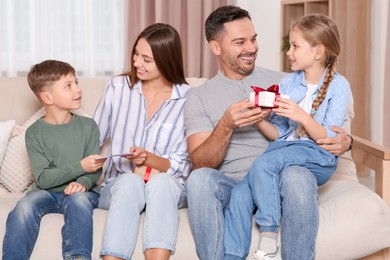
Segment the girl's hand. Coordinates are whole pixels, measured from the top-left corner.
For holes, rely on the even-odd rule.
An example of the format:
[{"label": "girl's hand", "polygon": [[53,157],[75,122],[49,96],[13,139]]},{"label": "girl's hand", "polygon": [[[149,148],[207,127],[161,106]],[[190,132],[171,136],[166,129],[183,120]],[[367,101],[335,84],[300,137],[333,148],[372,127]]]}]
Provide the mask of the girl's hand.
[{"label": "girl's hand", "polygon": [[64,193],[66,195],[70,195],[76,192],[86,192],[86,187],[79,183],[75,182],[72,182],[65,188]]},{"label": "girl's hand", "polygon": [[101,155],[95,154],[96,155],[91,155],[86,157],[80,161],[82,167],[85,172],[89,173],[93,173],[95,172],[102,167],[105,161],[105,159],[101,159]]},{"label": "girl's hand", "polygon": [[286,117],[299,123],[301,123],[305,122],[310,115],[305,112],[298,104],[288,99],[280,98],[279,98],[273,103],[279,107],[272,110],[275,113],[280,116]]},{"label": "girl's hand", "polygon": [[131,147],[129,151],[133,154],[124,158],[126,158],[129,159],[132,163],[138,166],[141,165],[143,165],[147,158],[148,154],[148,152],[142,147]]},{"label": "girl's hand", "polygon": [[261,120],[268,116],[272,111],[272,109],[270,108],[261,108],[261,111],[260,116]]}]

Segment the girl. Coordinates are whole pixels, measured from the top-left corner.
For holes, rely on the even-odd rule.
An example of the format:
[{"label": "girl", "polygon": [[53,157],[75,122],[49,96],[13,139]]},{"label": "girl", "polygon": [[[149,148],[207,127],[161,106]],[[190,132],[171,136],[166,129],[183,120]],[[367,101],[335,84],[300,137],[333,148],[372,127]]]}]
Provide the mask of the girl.
[{"label": "girl", "polygon": [[312,172],[320,186],[327,182],[337,167],[338,158],[334,155],[321,148],[314,142],[318,139],[337,136],[328,128],[333,125],[342,126],[347,116],[347,110],[350,94],[349,83],[345,78],[336,72],[336,63],[340,50],[340,39],[337,26],[329,17],[319,14],[312,14],[304,17],[291,25],[290,32],[290,48],[287,53],[291,68],[294,72],[286,76],[280,83],[280,92],[290,96],[290,100],[280,98],[274,103],[279,107],[272,110],[269,121],[263,120],[258,123],[259,128],[272,142],[262,156],[256,159],[248,174],[248,180],[254,201],[258,209],[255,215],[255,220],[260,226],[260,238],[259,247],[255,254],[253,259],[278,259],[277,233],[280,224],[281,212],[279,186],[280,174],[283,169],[292,165],[297,165],[305,167]]},{"label": "girl", "polygon": [[[132,62],[130,72],[113,78],[105,90],[94,117],[101,131],[100,145],[110,138],[110,154],[118,154],[129,152],[133,155],[107,157],[104,180],[98,207],[109,210],[104,233],[101,252],[102,259],[131,259],[136,244],[141,212],[145,209],[143,240],[143,246],[146,259],[167,259],[174,253],[179,221],[178,208],[186,206],[183,184],[189,173],[189,164],[183,122],[183,108],[189,88],[184,76],[182,53],[180,38],[176,30],[169,25],[157,23],[148,27],[137,37],[132,50]],[[155,175],[145,184],[144,180],[134,173],[134,168],[142,168],[149,172],[153,169],[161,173]]]}]

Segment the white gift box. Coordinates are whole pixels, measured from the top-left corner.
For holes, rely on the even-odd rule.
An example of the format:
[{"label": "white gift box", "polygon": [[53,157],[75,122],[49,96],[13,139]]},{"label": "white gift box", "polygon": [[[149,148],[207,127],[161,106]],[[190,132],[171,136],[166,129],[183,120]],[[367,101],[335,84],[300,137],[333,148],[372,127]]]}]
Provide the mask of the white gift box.
[{"label": "white gift box", "polygon": [[[255,92],[251,93],[250,94],[250,101],[254,102],[257,105],[255,106],[265,107],[274,108],[274,104],[273,104],[276,98],[276,94],[273,92],[266,91],[258,92],[258,93],[257,97]],[[277,96],[279,96],[282,98],[289,99],[289,97],[290,96],[281,94]]]}]

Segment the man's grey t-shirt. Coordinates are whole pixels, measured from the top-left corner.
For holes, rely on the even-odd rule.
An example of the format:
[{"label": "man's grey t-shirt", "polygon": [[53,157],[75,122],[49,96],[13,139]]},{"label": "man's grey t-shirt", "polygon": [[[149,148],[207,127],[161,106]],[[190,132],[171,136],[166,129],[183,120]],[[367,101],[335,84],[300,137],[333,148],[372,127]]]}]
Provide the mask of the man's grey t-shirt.
[{"label": "man's grey t-shirt", "polygon": [[[266,88],[274,84],[278,84],[284,75],[283,73],[270,70],[258,67],[255,67],[254,71],[242,80],[232,80],[226,77],[219,71],[216,76],[205,82],[202,86],[191,88],[185,106],[185,110],[184,114],[186,135],[190,136],[197,133],[206,132],[212,132],[222,116],[230,105],[239,101],[249,98],[249,95],[252,91],[251,86],[256,86]],[[235,129],[225,158],[218,169],[225,175],[236,180],[240,180],[244,178],[253,162],[267,148],[269,141],[260,131],[255,125]]]}]

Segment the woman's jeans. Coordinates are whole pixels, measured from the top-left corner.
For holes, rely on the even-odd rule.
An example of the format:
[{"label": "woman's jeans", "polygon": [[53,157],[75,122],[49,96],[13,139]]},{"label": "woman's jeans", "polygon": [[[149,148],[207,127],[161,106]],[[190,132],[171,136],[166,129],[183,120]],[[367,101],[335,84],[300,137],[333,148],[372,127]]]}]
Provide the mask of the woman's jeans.
[{"label": "woman's jeans", "polygon": [[[234,180],[227,177],[217,170],[208,168],[202,168],[193,171],[186,183],[186,188],[188,200],[188,207],[191,226],[196,245],[197,255],[202,260],[211,259],[215,260],[232,259],[244,259],[248,254],[252,237],[252,220],[255,207],[248,184],[247,178],[238,183]],[[317,185],[314,176],[305,168],[294,166],[286,169],[281,173],[280,186],[283,213],[282,218],[283,223],[282,236],[282,251],[283,259],[314,259],[314,250],[318,226]],[[230,211],[241,212],[230,221],[235,229],[225,228],[225,218],[231,217]],[[231,192],[236,199],[229,204]]]},{"label": "woman's jeans", "polygon": [[77,192],[70,195],[66,195],[62,192],[51,192],[44,190],[41,190],[32,192],[19,200],[15,208],[8,215],[6,226],[6,232],[3,244],[3,260],[24,260],[29,259],[34,247],[39,231],[41,219],[45,214],[54,213],[64,214],[64,225],[62,228],[62,254],[64,259],[91,259],[92,244],[93,236],[93,220],[92,218],[93,210],[97,205],[99,195],[93,192]]},{"label": "woman's jeans", "polygon": [[118,176],[103,187],[101,191],[101,196],[99,200],[99,208],[105,209],[109,210],[107,218],[103,237],[102,248],[100,255],[107,255],[130,260],[135,248],[138,234],[140,219],[140,215],[146,206],[143,230],[143,250],[154,248],[161,248],[175,252],[175,248],[179,222],[179,213],[178,208],[186,207],[186,200],[183,185],[178,182],[174,177],[165,173],[161,173],[153,176],[146,185],[142,179],[137,175],[132,173],[126,173]]}]

